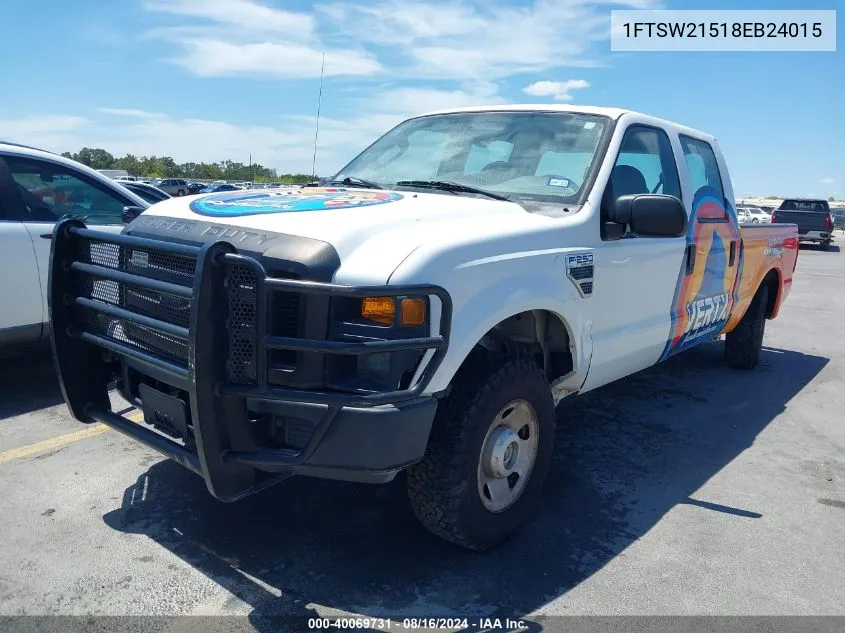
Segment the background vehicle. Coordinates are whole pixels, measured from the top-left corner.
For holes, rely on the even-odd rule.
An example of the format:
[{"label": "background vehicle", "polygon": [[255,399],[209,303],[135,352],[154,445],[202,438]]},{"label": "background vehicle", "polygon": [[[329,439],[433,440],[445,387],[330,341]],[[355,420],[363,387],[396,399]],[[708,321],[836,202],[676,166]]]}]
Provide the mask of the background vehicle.
[{"label": "background vehicle", "polygon": [[198,193],[203,189],[207,187],[204,183],[193,182],[188,184],[188,188],[187,193],[189,195],[194,195]]},{"label": "background vehicle", "polygon": [[833,217],[827,200],[806,198],[790,198],[784,200],[778,209],[773,212],[771,219],[771,223],[788,223],[797,224],[798,230],[799,242],[806,242],[821,243],[826,249],[832,241],[832,233],[834,225]]},{"label": "background vehicle", "polygon": [[154,204],[157,202],[171,198],[171,196],[167,193],[150,184],[139,182],[122,182],[121,184],[126,188],[145,200],[150,204]]},{"label": "background vehicle", "polygon": [[742,222],[757,223],[770,223],[772,217],[762,209],[755,207],[745,206],[737,207],[737,214],[742,217]]},{"label": "background vehicle", "polygon": [[125,170],[113,169],[102,169],[97,172],[105,176],[114,180],[119,179],[129,179],[130,177],[129,173]]},{"label": "background vehicle", "polygon": [[69,159],[30,147],[0,142],[0,298],[0,353],[8,353],[18,347],[47,340],[49,333],[46,299],[51,239],[55,222],[65,216],[84,218],[88,224],[106,231],[119,231],[122,227],[122,215],[125,207],[148,208],[147,202],[107,176]]},{"label": "background vehicle", "polygon": [[153,181],[153,185],[172,196],[180,197],[188,194],[188,182],[183,179],[162,179]]},{"label": "background vehicle", "polygon": [[[732,367],[750,369],[758,364],[767,319],[775,317],[790,289],[798,251],[796,226],[738,225],[727,167],[714,137],[650,116],[624,110],[565,106],[497,106],[436,113],[407,120],[372,144],[323,187],[258,192],[227,192],[155,204],[117,236],[85,231],[83,223],[68,219],[56,230],[50,291],[56,361],[67,403],[76,419],[102,421],[161,452],[203,476],[212,495],[230,502],[293,474],[380,483],[407,469],[408,494],[417,519],[434,534],[465,547],[485,550],[517,530],[538,499],[552,456],[556,401],[612,382],[725,333],[724,359]],[[114,378],[126,400],[142,405],[145,425],[134,424],[112,411],[107,390]],[[84,290],[72,303],[65,296],[81,280],[110,282],[110,300]],[[91,255],[97,265],[80,270],[76,262]]]},{"label": "background vehicle", "polygon": [[234,184],[222,183],[220,184],[213,185],[200,189],[198,193],[210,193],[232,191],[236,191],[241,189]]}]

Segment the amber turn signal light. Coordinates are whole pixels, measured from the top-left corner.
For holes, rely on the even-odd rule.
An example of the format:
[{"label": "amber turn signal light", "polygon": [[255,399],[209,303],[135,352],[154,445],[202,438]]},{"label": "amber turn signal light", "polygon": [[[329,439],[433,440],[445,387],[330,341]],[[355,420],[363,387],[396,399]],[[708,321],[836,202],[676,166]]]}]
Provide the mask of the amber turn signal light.
[{"label": "amber turn signal light", "polygon": [[368,297],[361,300],[361,314],[363,318],[370,320],[381,325],[393,325],[395,317],[395,300],[391,297]]},{"label": "amber turn signal light", "polygon": [[406,326],[419,326],[425,324],[425,303],[423,299],[417,298],[406,298],[401,300],[400,321],[401,325]]},{"label": "amber turn signal light", "polygon": [[[396,301],[391,297],[368,297],[361,300],[361,317],[381,325],[390,326],[394,324],[396,316]],[[403,298],[400,303],[399,322],[400,326],[419,326],[424,324],[426,319],[426,305],[424,299],[418,298]]]}]

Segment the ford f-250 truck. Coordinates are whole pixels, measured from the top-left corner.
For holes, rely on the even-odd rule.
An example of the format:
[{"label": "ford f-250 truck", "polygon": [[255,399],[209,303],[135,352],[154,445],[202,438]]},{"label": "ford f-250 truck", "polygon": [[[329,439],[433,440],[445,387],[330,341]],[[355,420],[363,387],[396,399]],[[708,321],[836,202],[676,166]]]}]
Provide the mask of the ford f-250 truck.
[{"label": "ford f-250 truck", "polygon": [[[551,458],[557,400],[605,385],[725,333],[724,356],[733,367],[752,368],[758,363],[766,320],[776,316],[790,289],[799,246],[794,225],[738,226],[730,177],[714,137],[645,114],[590,107],[502,106],[439,112],[406,120],[363,151],[324,186],[291,190],[231,192],[169,200],[153,206],[116,235],[88,229],[78,220],[63,221],[55,229],[50,277],[54,353],[65,400],[76,420],[108,424],[203,476],[211,495],[233,501],[293,474],[382,483],[406,469],[409,498],[415,514],[432,533],[465,547],[485,550],[516,530],[538,498]],[[143,411],[144,423],[134,423],[111,409],[111,385]]]}]

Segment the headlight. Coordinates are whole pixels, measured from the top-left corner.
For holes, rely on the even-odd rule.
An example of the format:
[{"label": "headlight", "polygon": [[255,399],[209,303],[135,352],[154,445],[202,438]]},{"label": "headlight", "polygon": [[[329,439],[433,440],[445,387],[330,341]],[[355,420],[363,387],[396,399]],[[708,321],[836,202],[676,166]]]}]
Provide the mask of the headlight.
[{"label": "headlight", "polygon": [[[426,337],[430,334],[428,324],[429,313],[428,298],[417,296],[374,296],[362,298],[347,298],[337,297],[332,299],[330,330],[330,339],[335,341],[356,342],[383,340],[397,340]],[[382,352],[357,355],[338,355],[327,358],[327,374],[329,386],[342,390],[389,391],[406,388],[424,354],[425,350],[399,350],[391,352]]]}]

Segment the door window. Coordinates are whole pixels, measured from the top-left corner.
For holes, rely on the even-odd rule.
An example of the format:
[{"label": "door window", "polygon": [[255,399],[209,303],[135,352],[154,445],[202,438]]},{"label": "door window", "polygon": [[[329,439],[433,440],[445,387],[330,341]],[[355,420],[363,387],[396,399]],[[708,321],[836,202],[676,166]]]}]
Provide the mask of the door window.
[{"label": "door window", "polygon": [[680,139],[691,180],[692,189],[694,193],[694,200],[709,190],[720,202],[724,206],[725,195],[716,156],[711,146],[705,141],[681,135]]},{"label": "door window", "polygon": [[125,198],[83,174],[59,164],[35,159],[15,157],[6,157],[5,161],[23,199],[25,216],[20,220],[34,222],[53,222],[64,216],[83,217],[88,224],[121,224],[121,216],[124,206],[133,204],[131,200]]},{"label": "door window", "polygon": [[612,180],[614,197],[627,194],[640,193],[651,193],[671,195],[681,199],[681,194],[678,173],[670,140],[664,131],[656,128],[640,126],[633,126],[626,131],[614,169]]}]

